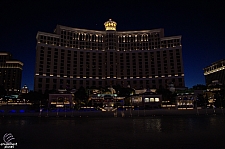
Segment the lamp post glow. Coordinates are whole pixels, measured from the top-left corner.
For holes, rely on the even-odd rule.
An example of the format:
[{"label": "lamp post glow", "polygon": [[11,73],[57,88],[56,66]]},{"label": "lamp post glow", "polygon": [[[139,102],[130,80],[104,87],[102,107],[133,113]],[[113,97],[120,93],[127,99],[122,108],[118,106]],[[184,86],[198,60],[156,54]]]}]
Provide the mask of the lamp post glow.
[{"label": "lamp post glow", "polygon": [[197,99],[196,97],[195,101],[197,113],[198,116],[199,114],[197,103]]},{"label": "lamp post glow", "polygon": [[[47,108],[47,113],[46,117],[48,117],[48,105]],[[48,103],[48,98],[47,100],[47,105]]]},{"label": "lamp post glow", "polygon": [[39,109],[40,107],[39,112],[40,110],[39,117],[41,117],[41,111],[42,113],[41,104],[41,99],[40,102]]},{"label": "lamp post glow", "polygon": [[74,104],[72,104],[72,113],[71,117],[75,117],[73,116],[74,108]]},{"label": "lamp post glow", "polygon": [[131,112],[132,108],[132,101],[130,96],[130,104],[131,102],[130,106],[131,104],[130,111],[130,117],[132,117],[132,110]]},{"label": "lamp post glow", "polygon": [[58,105],[57,107],[58,103],[58,97],[57,99],[56,105],[57,109],[57,113],[56,117],[58,117]]},{"label": "lamp post glow", "polygon": [[66,104],[64,99],[64,105],[65,109],[64,107],[65,113],[65,118],[66,116]]}]

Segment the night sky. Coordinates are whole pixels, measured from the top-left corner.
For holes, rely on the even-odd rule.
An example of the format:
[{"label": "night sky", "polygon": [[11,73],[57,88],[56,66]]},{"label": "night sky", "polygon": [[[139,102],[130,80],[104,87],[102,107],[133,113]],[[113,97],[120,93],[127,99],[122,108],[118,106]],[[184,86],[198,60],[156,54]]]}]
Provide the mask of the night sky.
[{"label": "night sky", "polygon": [[173,1],[169,0],[161,1],[143,1],[139,0],[134,2],[128,0],[112,1],[93,1],[95,0],[85,1],[73,0],[69,1],[65,0],[59,1],[56,0],[52,1],[34,1],[0,0],[0,51],[6,51],[12,53],[13,57],[25,63],[23,68],[22,87],[25,83],[33,91],[34,79],[35,59],[36,39],[36,35],[38,31],[53,33],[57,24],[70,27],[94,30],[104,30],[104,22],[110,18],[117,22],[117,31],[136,30],[148,30],[160,28],[164,28],[164,32],[165,36],[171,36],[182,35],[183,57],[185,80],[185,85],[189,88],[197,84],[205,84],[203,72],[203,68],[218,60],[225,59],[224,48],[225,42],[223,37],[225,34],[225,15],[224,2],[219,0],[209,1],[204,0],[192,1]]}]

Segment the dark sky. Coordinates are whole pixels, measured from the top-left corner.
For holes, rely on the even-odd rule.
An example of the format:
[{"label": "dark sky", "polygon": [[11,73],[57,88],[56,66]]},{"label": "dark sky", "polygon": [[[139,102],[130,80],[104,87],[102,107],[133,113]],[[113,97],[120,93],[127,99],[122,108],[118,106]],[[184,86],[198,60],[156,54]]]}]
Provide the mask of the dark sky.
[{"label": "dark sky", "polygon": [[144,0],[133,1],[127,0],[114,1],[76,0],[64,0],[60,1],[56,0],[35,1],[1,0],[0,3],[0,51],[12,52],[14,58],[24,62],[23,70],[22,85],[27,84],[30,89],[33,89],[35,60],[36,35],[38,31],[53,33],[57,24],[77,28],[81,28],[95,30],[104,30],[104,22],[111,18],[117,22],[117,31],[130,30],[148,30],[160,28],[164,28],[165,36],[171,36],[182,35],[183,58],[185,77],[185,85],[189,88],[197,84],[205,84],[203,72],[203,68],[220,59],[225,59],[224,48],[225,43],[223,37],[225,33],[225,15],[224,2],[217,0],[212,1],[208,0],[187,1],[173,0],[158,1]]}]

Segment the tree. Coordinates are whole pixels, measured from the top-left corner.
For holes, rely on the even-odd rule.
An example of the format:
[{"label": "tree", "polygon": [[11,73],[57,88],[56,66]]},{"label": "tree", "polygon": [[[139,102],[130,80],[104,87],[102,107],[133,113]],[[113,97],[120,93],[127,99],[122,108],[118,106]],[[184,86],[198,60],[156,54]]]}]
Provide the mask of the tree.
[{"label": "tree", "polygon": [[131,105],[131,97],[125,97],[124,101],[124,105],[129,106]]},{"label": "tree", "polygon": [[195,90],[206,90],[207,89],[206,85],[198,84],[196,86],[195,84],[192,88]]},{"label": "tree", "polygon": [[113,87],[116,91],[116,92],[118,95],[120,91],[123,87],[121,85],[117,84],[118,85],[114,85]]},{"label": "tree", "polygon": [[26,94],[22,94],[21,97],[25,99],[30,101],[31,102],[35,103],[39,103],[40,100],[43,100],[43,94],[39,92],[30,91],[30,92]]},{"label": "tree", "polygon": [[40,105],[40,100],[43,104],[44,103],[43,100],[43,94],[40,92],[30,91],[29,93],[23,94],[20,96],[20,98],[25,99],[30,102],[33,103],[33,109],[37,109],[35,110],[39,109]]},{"label": "tree", "polygon": [[198,94],[197,97],[197,106],[201,107],[204,106],[205,106],[206,102],[205,98],[204,98],[203,94]]},{"label": "tree", "polygon": [[119,86],[118,85],[116,89],[118,96],[127,97],[128,97],[135,92],[135,90],[131,88],[126,88]]},{"label": "tree", "polygon": [[84,87],[81,86],[75,93],[75,101],[76,99],[77,103],[86,104],[88,103],[88,96],[86,91]]},{"label": "tree", "polygon": [[157,89],[156,93],[157,91],[157,93],[162,95],[162,99],[163,101],[167,101],[170,100],[171,101],[174,97],[173,93],[168,89],[162,88],[158,89]]}]

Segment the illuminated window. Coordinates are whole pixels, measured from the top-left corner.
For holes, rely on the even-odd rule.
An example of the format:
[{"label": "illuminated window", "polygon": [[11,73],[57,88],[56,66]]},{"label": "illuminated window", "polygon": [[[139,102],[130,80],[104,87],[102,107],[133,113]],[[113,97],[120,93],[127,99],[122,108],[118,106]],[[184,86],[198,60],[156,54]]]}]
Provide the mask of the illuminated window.
[{"label": "illuminated window", "polygon": [[155,98],[155,102],[159,102],[159,98]]},{"label": "illuminated window", "polygon": [[154,98],[150,98],[150,102],[154,102]]},{"label": "illuminated window", "polygon": [[149,102],[149,98],[145,98],[145,102]]}]

